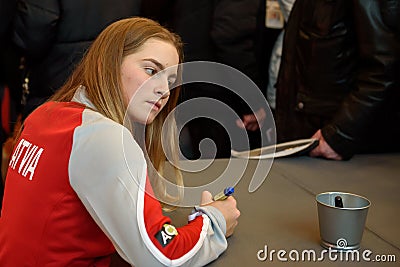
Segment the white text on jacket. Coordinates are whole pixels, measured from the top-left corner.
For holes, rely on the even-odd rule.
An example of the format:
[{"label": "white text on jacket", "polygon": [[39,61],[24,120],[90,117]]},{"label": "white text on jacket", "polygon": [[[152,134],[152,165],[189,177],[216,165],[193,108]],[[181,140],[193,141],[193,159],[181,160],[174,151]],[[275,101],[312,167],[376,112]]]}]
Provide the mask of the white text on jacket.
[{"label": "white text on jacket", "polygon": [[15,170],[18,163],[19,164],[18,173],[25,177],[29,174],[29,180],[32,180],[37,165],[41,155],[44,149],[33,144],[25,139],[21,139],[14,151],[14,152],[9,163],[9,167]]}]

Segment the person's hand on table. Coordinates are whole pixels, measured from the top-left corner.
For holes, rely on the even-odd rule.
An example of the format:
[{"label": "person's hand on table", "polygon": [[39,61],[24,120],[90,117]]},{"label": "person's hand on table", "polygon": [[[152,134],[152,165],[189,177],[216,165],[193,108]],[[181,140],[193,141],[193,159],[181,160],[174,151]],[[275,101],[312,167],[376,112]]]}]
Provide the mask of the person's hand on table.
[{"label": "person's hand on table", "polygon": [[327,159],[338,160],[342,160],[342,157],[333,150],[325,140],[321,133],[321,130],[319,130],[311,137],[319,140],[319,145],[308,154],[312,157],[323,157]]},{"label": "person's hand on table", "polygon": [[261,108],[253,114],[250,114],[244,115],[242,120],[240,119],[236,120],[236,125],[240,128],[252,131],[256,131],[257,129],[261,128],[263,124],[266,117],[266,113],[264,109],[262,108]]},{"label": "person's hand on table", "polygon": [[214,201],[213,202],[213,197],[210,192],[206,191],[205,190],[202,194],[201,202],[201,206],[212,206],[218,209],[223,215],[225,219],[226,223],[226,237],[228,237],[232,235],[234,231],[234,230],[238,223],[238,219],[240,215],[240,211],[237,208],[236,201],[234,197],[230,196],[224,200]]}]

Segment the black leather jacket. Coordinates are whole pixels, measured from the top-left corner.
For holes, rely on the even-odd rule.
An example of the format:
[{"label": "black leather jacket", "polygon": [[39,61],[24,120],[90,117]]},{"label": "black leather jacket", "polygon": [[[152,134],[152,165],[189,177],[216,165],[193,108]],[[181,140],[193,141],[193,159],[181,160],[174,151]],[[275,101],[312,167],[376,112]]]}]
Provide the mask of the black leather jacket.
[{"label": "black leather jacket", "polygon": [[42,101],[54,93],[65,81],[97,35],[109,24],[119,19],[139,15],[140,9],[140,0],[83,0],[79,1],[61,0],[19,0],[14,27],[14,42],[26,53],[29,75],[30,99],[33,103],[27,103],[34,108]]},{"label": "black leather jacket", "polygon": [[299,138],[308,138],[320,128],[327,143],[344,158],[348,159],[355,153],[363,152],[400,151],[400,141],[398,137],[400,133],[400,77],[400,2],[396,0],[297,0],[293,8],[286,29],[281,67],[277,87],[276,119],[278,139],[282,141]]}]

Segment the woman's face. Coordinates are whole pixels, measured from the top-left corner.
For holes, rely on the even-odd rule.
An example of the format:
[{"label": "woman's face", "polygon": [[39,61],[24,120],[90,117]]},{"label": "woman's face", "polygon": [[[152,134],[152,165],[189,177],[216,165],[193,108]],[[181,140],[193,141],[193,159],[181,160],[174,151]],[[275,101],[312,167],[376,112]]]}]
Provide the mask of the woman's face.
[{"label": "woman's face", "polygon": [[172,44],[155,38],[151,38],[144,43],[140,50],[133,54],[126,56],[123,60],[121,68],[121,73],[122,87],[128,109],[129,118],[135,122],[146,124],[150,124],[166,104],[169,98],[170,92],[170,87],[175,81],[177,76],[179,57],[176,49]]}]

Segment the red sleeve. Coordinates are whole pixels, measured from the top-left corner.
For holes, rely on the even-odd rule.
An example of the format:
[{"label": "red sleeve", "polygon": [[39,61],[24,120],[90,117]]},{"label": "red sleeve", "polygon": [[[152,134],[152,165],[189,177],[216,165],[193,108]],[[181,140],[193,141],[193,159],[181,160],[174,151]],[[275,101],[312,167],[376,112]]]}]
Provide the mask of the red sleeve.
[{"label": "red sleeve", "polygon": [[146,180],[146,191],[144,195],[144,210],[143,210],[145,226],[148,235],[151,241],[154,245],[163,255],[172,260],[183,257],[196,247],[200,246],[204,238],[200,233],[208,231],[206,226],[204,224],[204,218],[200,216],[193,220],[183,227],[176,228],[171,223],[171,219],[163,215],[162,212],[161,206],[158,200],[153,197],[153,192],[150,184],[148,178]]}]

